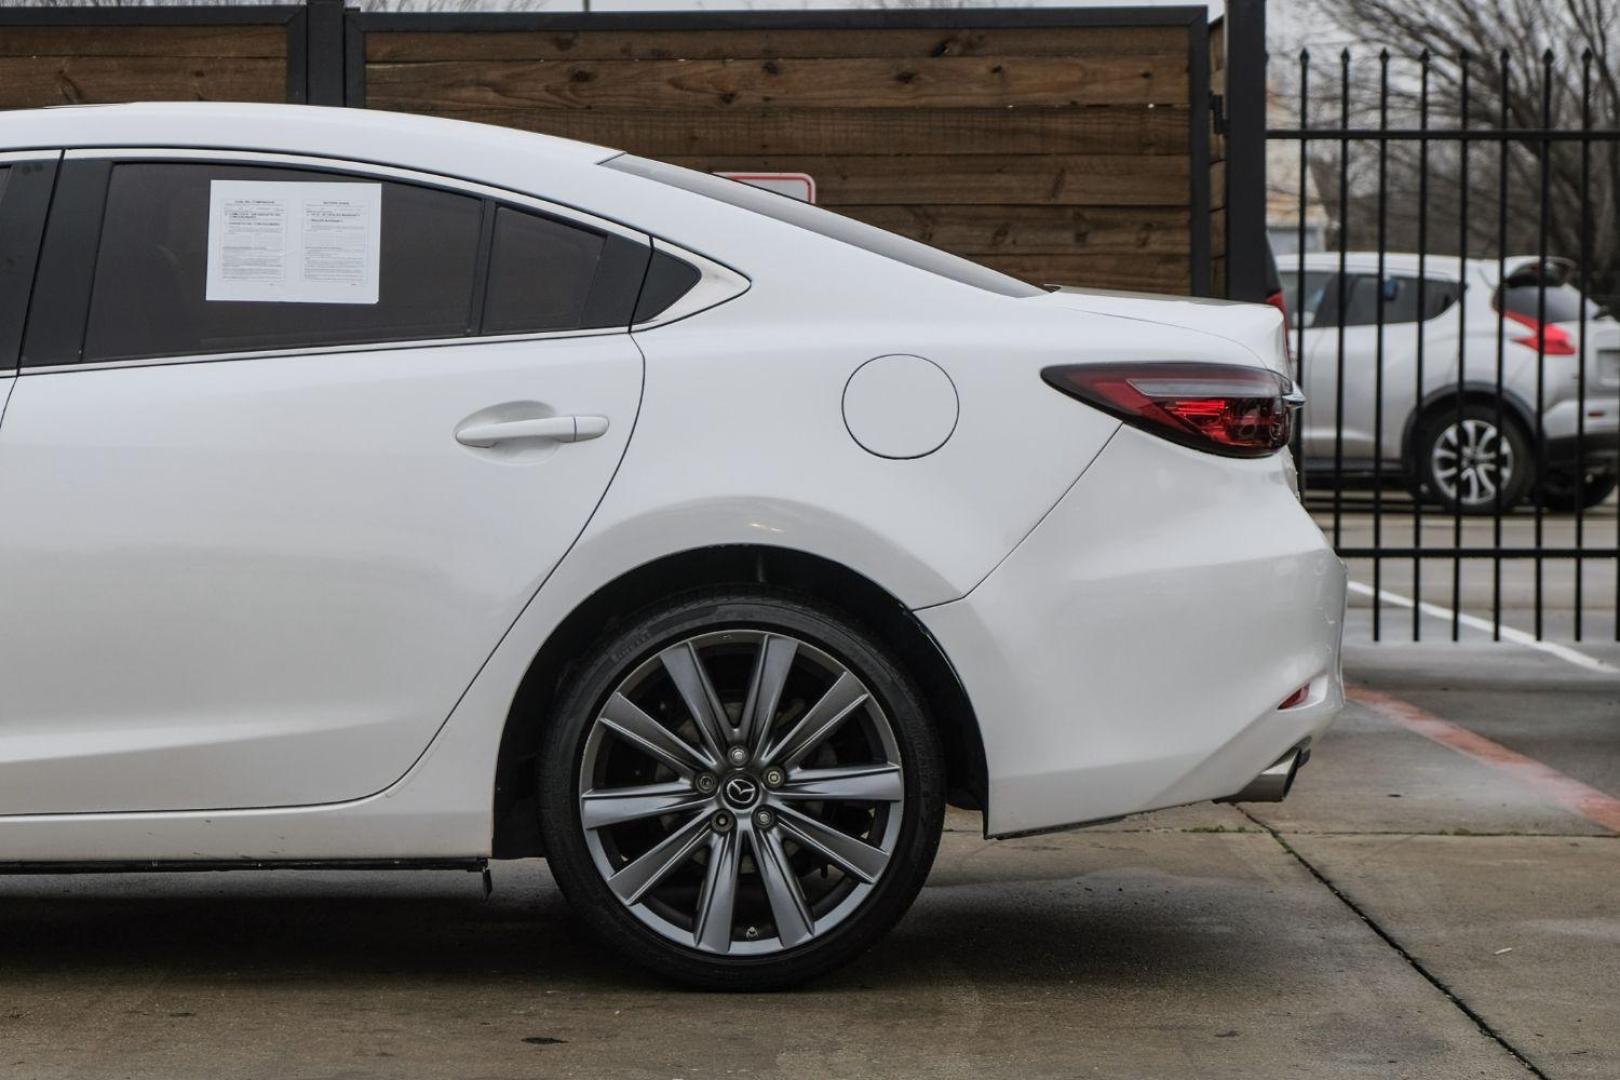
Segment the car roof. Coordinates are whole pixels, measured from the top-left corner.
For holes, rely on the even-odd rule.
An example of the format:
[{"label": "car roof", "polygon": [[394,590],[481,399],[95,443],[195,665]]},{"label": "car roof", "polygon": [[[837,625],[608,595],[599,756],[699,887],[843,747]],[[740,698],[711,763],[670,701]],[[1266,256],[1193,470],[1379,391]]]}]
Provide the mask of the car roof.
[{"label": "car roof", "polygon": [[[1421,260],[1417,254],[1390,252],[1383,255],[1383,266],[1386,273],[1417,275],[1420,268],[1428,276],[1455,280],[1459,275],[1459,259],[1455,256],[1431,254]],[[1379,253],[1375,251],[1351,251],[1343,254],[1345,269],[1358,272],[1377,272],[1379,265]],[[1307,270],[1337,270],[1340,264],[1340,253],[1336,251],[1308,252],[1303,259]],[[1495,260],[1467,259],[1468,270],[1478,273],[1495,272]],[[1299,255],[1283,255],[1278,261],[1282,271],[1297,270]]]},{"label": "car roof", "polygon": [[[1457,256],[1431,254],[1421,261],[1423,272],[1428,277],[1458,280],[1460,261]],[[1383,255],[1384,272],[1414,276],[1419,272],[1420,260],[1416,253],[1390,252]],[[1377,273],[1380,255],[1375,251],[1349,251],[1343,255],[1345,269],[1359,273]],[[1338,251],[1309,252],[1303,257],[1306,270],[1337,270],[1341,257]],[[1488,282],[1496,282],[1500,276],[1497,258],[1467,258],[1467,270]],[[1532,255],[1508,255],[1503,261],[1510,275],[1517,267],[1541,262],[1539,257]],[[1288,254],[1278,258],[1279,268],[1285,273],[1298,270],[1299,254]]]},{"label": "car roof", "polygon": [[537,163],[593,165],[620,155],[620,151],[567,139],[471,122],[372,110],[282,104],[164,102],[63,107],[0,112],[0,151],[66,148],[165,148],[263,151],[369,162],[464,178],[520,190],[533,181]]}]

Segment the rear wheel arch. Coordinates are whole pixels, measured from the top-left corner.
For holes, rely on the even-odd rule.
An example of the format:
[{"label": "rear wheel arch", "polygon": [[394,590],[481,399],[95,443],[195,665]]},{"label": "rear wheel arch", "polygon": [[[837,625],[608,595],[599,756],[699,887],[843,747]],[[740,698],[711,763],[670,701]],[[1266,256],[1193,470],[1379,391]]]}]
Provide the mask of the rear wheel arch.
[{"label": "rear wheel arch", "polygon": [[1494,384],[1465,383],[1460,389],[1455,386],[1446,387],[1431,393],[1407,418],[1402,442],[1404,467],[1408,477],[1417,478],[1421,462],[1419,441],[1430,421],[1457,409],[1459,405],[1476,404],[1493,407],[1500,398],[1504,420],[1517,425],[1527,441],[1533,445],[1536,426],[1532,408],[1506,387],[1499,395]]},{"label": "rear wheel arch", "polygon": [[842,564],[793,549],[748,545],[724,545],[668,555],[624,573],[588,596],[559,624],[533,658],[513,700],[502,735],[495,774],[492,852],[497,859],[542,855],[534,765],[560,687],[578,662],[617,622],[654,603],[694,590],[732,585],[765,585],[838,611],[873,632],[890,649],[919,688],[945,752],[947,792],[952,805],[983,808],[988,787],[984,750],[978,722],[960,678],[932,636],[899,600],[875,582]]}]

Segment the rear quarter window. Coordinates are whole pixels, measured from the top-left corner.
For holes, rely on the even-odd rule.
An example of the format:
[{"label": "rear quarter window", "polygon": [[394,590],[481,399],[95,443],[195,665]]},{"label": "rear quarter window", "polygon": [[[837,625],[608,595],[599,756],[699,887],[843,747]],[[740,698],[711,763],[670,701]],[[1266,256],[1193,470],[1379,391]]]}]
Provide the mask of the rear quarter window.
[{"label": "rear quarter window", "polygon": [[[1575,322],[1581,318],[1582,300],[1580,291],[1572,285],[1549,285],[1545,290],[1545,321],[1550,323]],[[1541,287],[1535,284],[1510,284],[1499,290],[1497,302],[1506,311],[1532,319],[1539,319],[1542,315]],[[1597,318],[1602,309],[1588,301],[1586,305],[1586,318]]]}]

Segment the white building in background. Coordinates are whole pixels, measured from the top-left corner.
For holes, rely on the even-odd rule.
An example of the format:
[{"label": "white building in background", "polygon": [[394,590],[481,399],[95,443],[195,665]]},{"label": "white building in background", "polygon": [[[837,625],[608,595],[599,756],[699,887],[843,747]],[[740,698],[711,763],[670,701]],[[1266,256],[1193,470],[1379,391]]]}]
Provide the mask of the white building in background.
[{"label": "white building in background", "polygon": [[[1297,253],[1301,247],[1301,217],[1304,225],[1303,249],[1308,252],[1325,250],[1331,219],[1312,170],[1306,168],[1303,190],[1301,184],[1300,142],[1268,139],[1266,151],[1267,197],[1266,206],[1266,229],[1271,248],[1278,255]],[[1267,128],[1297,126],[1297,118],[1283,103],[1274,84],[1268,93]]]},{"label": "white building in background", "polygon": [[1267,177],[1266,228],[1272,250],[1279,255],[1297,253],[1301,247],[1300,232],[1303,200],[1304,251],[1325,251],[1331,220],[1312,171],[1306,170],[1302,201],[1301,174],[1298,142],[1268,141],[1266,155]]}]

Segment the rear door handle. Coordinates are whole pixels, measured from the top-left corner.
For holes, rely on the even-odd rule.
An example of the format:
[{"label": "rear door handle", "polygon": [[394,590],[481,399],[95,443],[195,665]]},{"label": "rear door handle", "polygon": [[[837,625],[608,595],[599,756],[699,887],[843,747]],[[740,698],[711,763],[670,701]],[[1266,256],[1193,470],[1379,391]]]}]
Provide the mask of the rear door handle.
[{"label": "rear door handle", "polygon": [[577,442],[599,437],[608,430],[609,420],[601,416],[583,415],[579,416],[558,416],[476,423],[465,426],[456,432],[456,440],[466,446],[489,447],[501,442],[519,439],[548,439],[560,442]]}]

